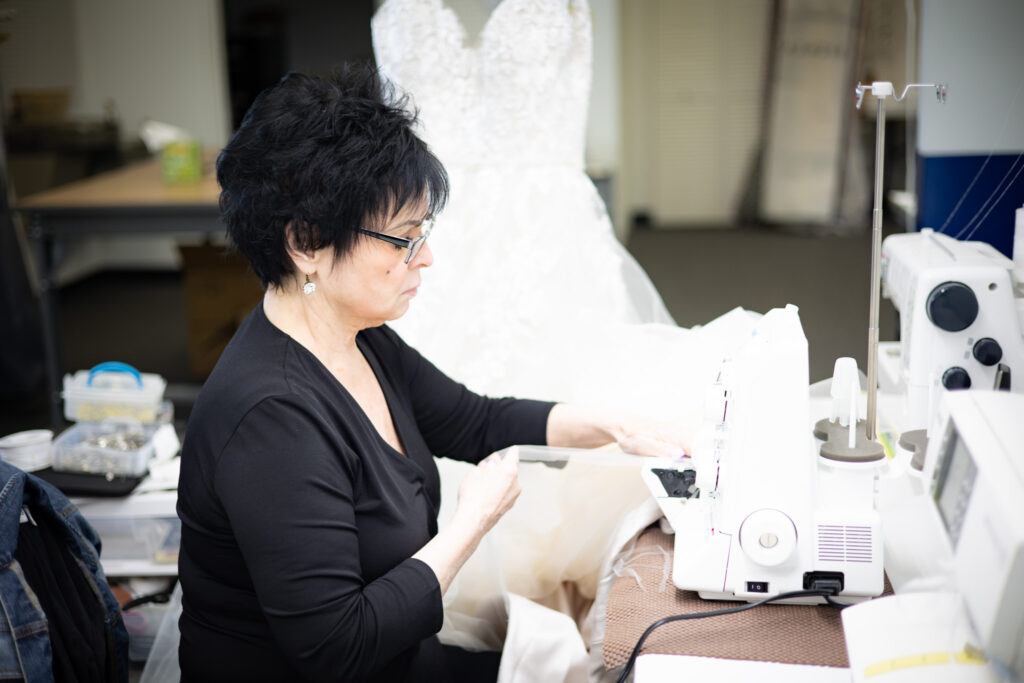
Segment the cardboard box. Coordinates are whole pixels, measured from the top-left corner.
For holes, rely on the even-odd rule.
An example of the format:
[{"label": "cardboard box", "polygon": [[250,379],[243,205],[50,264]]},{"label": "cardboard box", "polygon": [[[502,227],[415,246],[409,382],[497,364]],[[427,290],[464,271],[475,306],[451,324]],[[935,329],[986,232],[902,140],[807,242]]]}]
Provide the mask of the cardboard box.
[{"label": "cardboard box", "polygon": [[227,344],[243,321],[262,298],[264,293],[259,280],[249,267],[247,260],[238,252],[229,252],[225,245],[180,246],[182,257],[188,342],[189,370],[195,379],[203,380],[209,375]]},{"label": "cardboard box", "polygon": [[34,124],[48,124],[59,123],[65,120],[70,105],[70,90],[66,88],[47,88],[45,89],[15,89],[12,94],[12,100],[15,120],[23,123]]}]

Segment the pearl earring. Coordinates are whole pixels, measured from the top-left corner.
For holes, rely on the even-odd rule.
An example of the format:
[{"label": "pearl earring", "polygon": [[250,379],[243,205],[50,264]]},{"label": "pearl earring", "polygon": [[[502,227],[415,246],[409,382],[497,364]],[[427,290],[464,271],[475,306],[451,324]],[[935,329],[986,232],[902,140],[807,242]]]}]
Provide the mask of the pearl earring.
[{"label": "pearl earring", "polygon": [[302,288],[304,294],[309,295],[313,294],[316,290],[316,284],[311,281],[307,273],[305,277],[305,282]]}]

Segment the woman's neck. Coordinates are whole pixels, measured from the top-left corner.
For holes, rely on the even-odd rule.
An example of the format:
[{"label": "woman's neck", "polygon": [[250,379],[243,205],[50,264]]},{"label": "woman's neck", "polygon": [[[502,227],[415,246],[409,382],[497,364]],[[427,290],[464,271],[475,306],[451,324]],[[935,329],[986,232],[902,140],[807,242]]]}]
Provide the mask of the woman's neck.
[{"label": "woman's neck", "polygon": [[333,371],[349,365],[354,353],[361,355],[356,344],[356,334],[370,325],[347,319],[332,308],[322,296],[303,294],[299,287],[289,288],[286,284],[279,287],[268,287],[263,303],[264,312],[268,320],[276,327],[313,353],[324,365]]}]

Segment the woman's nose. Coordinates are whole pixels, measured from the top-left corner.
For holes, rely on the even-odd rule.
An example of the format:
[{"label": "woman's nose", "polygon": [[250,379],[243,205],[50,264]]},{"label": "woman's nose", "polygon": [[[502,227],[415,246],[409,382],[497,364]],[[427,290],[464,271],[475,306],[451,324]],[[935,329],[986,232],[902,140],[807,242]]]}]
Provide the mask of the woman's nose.
[{"label": "woman's nose", "polygon": [[429,267],[433,262],[433,256],[429,241],[424,241],[416,256],[410,264],[410,266],[419,267]]}]

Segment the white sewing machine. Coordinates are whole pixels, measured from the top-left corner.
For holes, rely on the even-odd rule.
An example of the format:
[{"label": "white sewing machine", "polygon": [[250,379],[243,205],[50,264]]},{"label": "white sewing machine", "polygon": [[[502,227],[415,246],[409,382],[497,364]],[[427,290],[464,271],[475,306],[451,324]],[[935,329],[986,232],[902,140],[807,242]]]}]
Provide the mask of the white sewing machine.
[{"label": "white sewing machine", "polygon": [[[920,567],[920,572],[893,595],[843,610],[843,619],[854,682],[870,678],[872,673],[895,672],[893,680],[962,681],[991,681],[1024,676],[1024,521],[1020,503],[1024,496],[1024,394],[984,391],[947,392],[941,401],[926,454],[924,472],[925,490],[905,503],[900,512],[906,519],[893,519],[885,534],[898,533],[901,542],[892,545],[892,559],[898,564]],[[928,562],[911,555],[928,554]]]},{"label": "white sewing machine", "polygon": [[905,394],[902,424],[906,429],[926,428],[931,425],[939,399],[946,389],[978,388],[987,389],[1005,388],[1024,393],[1024,285],[1014,277],[1014,263],[985,242],[962,241],[925,229],[920,232],[892,235],[883,241],[882,279],[884,292],[900,313],[899,371],[894,392]]},{"label": "white sewing machine", "polygon": [[[760,320],[746,343],[723,365],[707,401],[705,425],[695,439],[692,458],[670,463],[652,461],[644,466],[641,474],[675,532],[674,584],[680,588],[698,591],[703,598],[753,601],[784,592],[814,588],[836,588],[846,603],[877,595],[883,591],[882,544],[879,519],[872,502],[876,464],[828,462],[819,457],[809,414],[807,342],[795,306],[771,310]],[[822,598],[806,597],[793,602],[822,602]]]},{"label": "white sewing machine", "polygon": [[985,391],[948,396],[940,406],[932,440],[926,457],[925,476],[932,475],[930,491],[941,527],[953,558],[952,567],[957,589],[963,595],[967,611],[987,656],[1011,668],[1017,676],[1024,676],[1024,520],[1020,512],[1024,494],[1024,396]]}]

